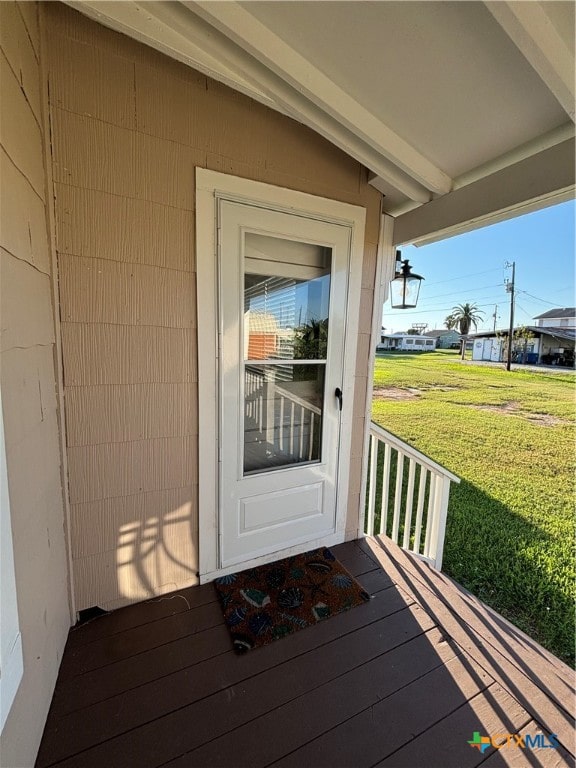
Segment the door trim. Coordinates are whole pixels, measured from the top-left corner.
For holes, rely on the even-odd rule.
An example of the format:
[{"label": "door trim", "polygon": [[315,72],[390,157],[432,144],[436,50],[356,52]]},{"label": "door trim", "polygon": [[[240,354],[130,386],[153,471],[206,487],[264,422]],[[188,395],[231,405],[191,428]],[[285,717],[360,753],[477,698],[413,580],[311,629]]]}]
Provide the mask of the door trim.
[{"label": "door trim", "polygon": [[[364,246],[365,208],[204,169],[196,168],[196,238],[198,377],[199,481],[199,575],[201,584],[238,569],[238,565],[221,568],[219,557],[219,506],[218,502],[219,422],[218,378],[219,368],[217,251],[218,247],[217,214],[219,199],[236,201],[333,223],[343,224],[351,227],[351,247],[343,378],[343,393],[345,406],[342,412],[335,534],[320,540],[309,541],[286,550],[287,555],[323,545],[329,546],[344,541],[348,493],[357,348],[359,311]],[[250,567],[277,559],[277,552],[243,563],[241,567]],[[358,384],[366,386],[362,378]]]}]

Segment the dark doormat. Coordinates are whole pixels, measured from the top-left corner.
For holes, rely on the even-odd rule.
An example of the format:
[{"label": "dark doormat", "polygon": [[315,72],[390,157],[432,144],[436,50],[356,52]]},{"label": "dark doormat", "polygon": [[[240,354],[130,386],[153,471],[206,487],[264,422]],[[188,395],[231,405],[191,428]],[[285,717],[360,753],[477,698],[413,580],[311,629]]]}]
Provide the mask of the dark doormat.
[{"label": "dark doormat", "polygon": [[369,595],[338,561],[329,549],[321,548],[276,562],[218,578],[214,582],[233,641],[234,649],[240,653],[285,637],[299,630],[316,624],[320,621],[359,605],[370,599]]}]

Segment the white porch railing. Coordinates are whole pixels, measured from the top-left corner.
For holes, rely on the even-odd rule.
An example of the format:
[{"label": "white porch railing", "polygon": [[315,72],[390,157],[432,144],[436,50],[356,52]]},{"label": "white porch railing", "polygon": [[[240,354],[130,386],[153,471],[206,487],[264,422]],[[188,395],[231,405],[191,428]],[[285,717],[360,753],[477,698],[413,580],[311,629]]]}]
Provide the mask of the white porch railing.
[{"label": "white porch railing", "polygon": [[[370,454],[369,473],[366,494],[365,531],[366,535],[385,534],[401,547],[427,560],[431,565],[441,570],[449,495],[451,482],[460,483],[459,478],[372,421],[370,432]],[[405,472],[406,462],[409,468]]]},{"label": "white porch railing", "polygon": [[313,460],[316,432],[320,431],[322,410],[281,386],[277,381],[275,372],[268,372],[268,379],[263,373],[247,367],[245,375],[245,418],[250,419],[264,440],[279,451],[299,461]]}]

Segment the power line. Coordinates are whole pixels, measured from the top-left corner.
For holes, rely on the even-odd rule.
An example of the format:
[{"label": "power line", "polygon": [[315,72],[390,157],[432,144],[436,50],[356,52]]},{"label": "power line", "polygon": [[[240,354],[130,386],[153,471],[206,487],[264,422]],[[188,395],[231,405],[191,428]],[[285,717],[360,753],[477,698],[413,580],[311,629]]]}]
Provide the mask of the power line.
[{"label": "power line", "polygon": [[[412,315],[415,314],[427,314],[435,312],[450,312],[454,307],[438,307],[436,308],[432,308],[425,310],[410,311],[408,314]],[[491,308],[493,305],[493,299],[490,303],[486,304],[480,304],[476,305],[478,308],[490,306]],[[389,316],[391,310],[384,310],[383,315]]]},{"label": "power line", "polygon": [[462,290],[439,295],[431,296],[426,298],[432,299],[443,298],[448,296],[452,296],[469,293],[471,292],[484,290],[492,288],[500,287],[502,285],[499,283],[485,286]]},{"label": "power line", "polygon": [[[492,295],[483,297],[478,297],[473,303],[475,304],[479,301],[486,301],[490,300],[492,302],[503,299],[501,296],[495,296]],[[454,307],[454,306],[446,308],[442,307],[435,307],[440,311],[444,311],[444,309],[451,311]],[[434,310],[434,307],[430,308]]]},{"label": "power line", "polygon": [[427,287],[465,279],[469,277],[473,277],[482,275],[501,270],[501,267],[500,267],[476,273],[472,273],[470,274],[441,281],[438,281],[434,283],[429,283]]},{"label": "power line", "polygon": [[556,307],[558,307],[558,303],[557,302],[553,303],[532,295],[525,291],[522,292],[524,293],[531,298],[546,304]]},{"label": "power line", "polygon": [[517,300],[516,301],[516,307],[522,311],[525,315],[531,319],[533,319],[533,317],[531,313],[529,312],[519,304]]}]

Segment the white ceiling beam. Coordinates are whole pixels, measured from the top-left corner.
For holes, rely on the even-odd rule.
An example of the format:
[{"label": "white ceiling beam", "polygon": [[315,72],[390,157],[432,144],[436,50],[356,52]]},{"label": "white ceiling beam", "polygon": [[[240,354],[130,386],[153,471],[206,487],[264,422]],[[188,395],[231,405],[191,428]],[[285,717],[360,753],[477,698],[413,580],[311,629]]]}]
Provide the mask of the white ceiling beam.
[{"label": "white ceiling beam", "polygon": [[571,138],[470,184],[397,217],[395,221],[394,233],[395,243],[421,245],[448,237],[551,205],[574,197],[575,177],[575,139]]},{"label": "white ceiling beam", "polygon": [[418,151],[349,95],[333,81],[292,48],[283,40],[236,2],[188,1],[182,3],[213,25],[274,73],[348,130],[357,136],[423,187],[437,194],[446,194],[452,187],[452,179]]},{"label": "white ceiling beam", "polygon": [[497,0],[488,0],[484,3],[492,15],[545,83],[572,120],[575,120],[575,108],[576,94],[574,70],[574,56],[550,19],[546,7],[547,3],[534,1],[528,2]]},{"label": "white ceiling beam", "polygon": [[486,163],[473,169],[457,177],[454,181],[454,190],[458,189],[495,173],[505,168],[574,137],[575,133],[575,125],[568,120],[566,123],[517,147],[501,156],[494,158]]}]

